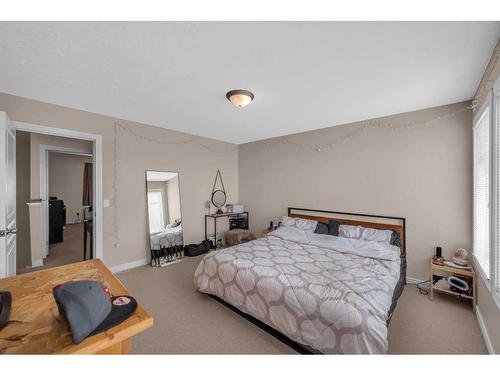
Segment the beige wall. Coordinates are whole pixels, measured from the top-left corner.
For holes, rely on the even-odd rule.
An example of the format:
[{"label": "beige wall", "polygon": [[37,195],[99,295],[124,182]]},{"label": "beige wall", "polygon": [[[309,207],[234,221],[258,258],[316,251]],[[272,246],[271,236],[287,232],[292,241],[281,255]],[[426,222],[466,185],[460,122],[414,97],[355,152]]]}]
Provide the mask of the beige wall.
[{"label": "beige wall", "polygon": [[30,225],[29,216],[29,209],[26,203],[30,200],[30,134],[25,132],[17,132],[16,137],[16,218],[17,236],[16,234],[17,269],[24,268],[31,265]]},{"label": "beige wall", "polygon": [[[403,126],[427,121],[463,109],[455,116],[435,121],[427,126],[394,129],[386,126],[374,126],[363,129],[363,122],[317,130],[285,137],[250,143],[240,146],[240,201],[250,213],[250,227],[257,234],[268,225],[269,221],[279,219],[288,206],[404,217],[407,221],[408,277],[428,280],[428,262],[436,246],[442,246],[446,257],[458,247],[471,248],[472,204],[472,144],[471,113],[463,108],[469,103],[459,103],[452,105],[434,108],[377,119],[377,123]],[[339,142],[331,148],[319,152],[298,147],[293,145],[312,146],[329,144]]]},{"label": "beige wall", "polygon": [[78,222],[77,212],[79,214],[79,221],[83,221],[83,207],[82,203],[83,193],[83,179],[85,163],[92,163],[92,157],[54,152],[49,152],[49,196],[56,196],[64,201],[66,208],[66,223],[73,223]]},{"label": "beige wall", "polygon": [[[30,186],[31,194],[31,199],[36,199],[40,198],[40,176],[41,172],[40,163],[40,149],[42,145],[68,148],[81,150],[90,153],[94,152],[92,142],[83,140],[41,134],[31,133],[31,188]],[[1,95],[0,97],[0,105],[1,103]],[[14,120],[17,119],[10,117]]]},{"label": "beige wall", "polygon": [[[494,353],[500,354],[500,306],[497,306],[480,275],[480,281],[478,284],[478,300],[477,305],[490,339]],[[482,105],[487,95],[491,90],[495,82],[500,76],[500,61],[499,57],[500,53],[500,40],[499,40],[490,60],[477,91],[476,95],[478,98],[476,110]]]},{"label": "beige wall", "polygon": [[45,238],[43,230],[43,222],[46,218],[42,211],[41,202],[31,203],[29,205],[30,234],[30,239],[31,267],[37,267],[43,265],[43,260],[46,256],[45,249]]},{"label": "beige wall", "polygon": [[[204,235],[204,226],[205,202],[209,199],[215,174],[218,169],[222,171],[229,202],[238,202],[238,152],[235,145],[137,123],[130,122],[96,114],[35,101],[1,93],[0,98],[0,110],[7,112],[11,119],[46,126],[56,127],[103,135],[103,199],[110,199],[110,208],[104,208],[104,261],[108,266],[112,266],[143,259],[149,256],[149,249],[147,229],[147,210],[144,177],[145,170],[174,170],[180,172],[180,181],[185,243],[200,242]],[[144,140],[118,127],[116,131],[116,167],[117,171],[116,190],[116,198],[114,194],[114,134],[116,121],[139,135],[155,141]],[[165,144],[160,142],[181,142],[189,140],[196,141],[185,144]],[[117,206],[115,212],[114,205],[115,201]]]}]

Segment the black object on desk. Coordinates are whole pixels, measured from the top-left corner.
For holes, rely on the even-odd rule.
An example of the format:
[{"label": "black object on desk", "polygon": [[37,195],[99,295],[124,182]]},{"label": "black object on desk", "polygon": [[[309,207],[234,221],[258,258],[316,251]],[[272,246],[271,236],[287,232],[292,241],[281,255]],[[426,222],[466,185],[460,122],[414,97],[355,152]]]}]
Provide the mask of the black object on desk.
[{"label": "black object on desk", "polygon": [[212,244],[212,248],[217,249],[217,219],[223,217],[228,217],[230,222],[230,229],[249,229],[249,215],[248,211],[245,211],[241,213],[233,213],[211,214],[205,215],[205,240],[208,240],[208,218],[212,218],[214,223],[214,244]]}]

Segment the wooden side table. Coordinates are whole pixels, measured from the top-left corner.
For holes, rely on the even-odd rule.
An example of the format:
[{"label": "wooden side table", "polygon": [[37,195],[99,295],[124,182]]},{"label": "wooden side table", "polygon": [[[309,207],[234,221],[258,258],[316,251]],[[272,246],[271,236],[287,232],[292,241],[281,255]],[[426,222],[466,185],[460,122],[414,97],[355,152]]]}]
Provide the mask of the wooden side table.
[{"label": "wooden side table", "polygon": [[261,237],[266,237],[269,233],[273,231],[272,229],[266,228],[267,229],[263,229],[261,232]]},{"label": "wooden side table", "polygon": [[[445,265],[438,265],[433,263],[431,257],[430,264],[430,278],[431,282],[430,289],[430,297],[432,300],[434,296],[434,292],[437,292],[451,295],[471,301],[472,303],[473,312],[475,312],[476,307],[477,293],[477,285],[476,274],[473,268],[469,269],[465,269],[457,268]],[[443,289],[435,286],[433,282],[433,277],[436,271],[449,274],[454,274],[467,277],[472,280],[472,294],[458,293],[451,290]]]}]

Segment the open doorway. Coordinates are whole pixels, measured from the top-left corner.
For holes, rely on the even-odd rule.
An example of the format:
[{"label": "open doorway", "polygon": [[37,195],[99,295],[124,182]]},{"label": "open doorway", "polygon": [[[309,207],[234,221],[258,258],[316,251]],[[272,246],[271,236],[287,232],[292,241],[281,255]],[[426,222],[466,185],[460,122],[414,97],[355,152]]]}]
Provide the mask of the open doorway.
[{"label": "open doorway", "polygon": [[47,256],[44,261],[44,267],[52,267],[76,262],[93,258],[92,242],[88,240],[92,236],[91,219],[91,213],[93,205],[92,188],[92,165],[93,157],[92,153],[81,153],[73,151],[48,151],[47,166],[45,170],[48,187],[49,206],[48,213],[48,232],[49,242]]},{"label": "open doorway", "polygon": [[16,188],[17,240],[16,273],[19,274],[76,262],[95,257],[93,234],[93,210],[95,206],[93,165],[94,165],[94,146],[93,141],[17,130],[16,135],[16,171],[17,179]]},{"label": "open doorway", "polygon": [[92,188],[92,209],[85,218],[89,223],[88,227],[91,231],[90,242],[92,249],[92,258],[103,259],[103,217],[103,204],[109,207],[109,201],[102,202],[102,139],[101,135],[10,120],[7,113],[0,111],[0,177],[4,183],[0,184],[0,277],[13,276],[20,272],[28,272],[38,267],[46,267],[45,260],[48,254],[49,238],[48,225],[49,195],[48,174],[41,172],[48,167],[49,152],[54,151],[64,152],[73,147],[56,145],[49,142],[32,142],[33,138],[51,136],[71,142],[86,142],[85,154],[92,154]]}]

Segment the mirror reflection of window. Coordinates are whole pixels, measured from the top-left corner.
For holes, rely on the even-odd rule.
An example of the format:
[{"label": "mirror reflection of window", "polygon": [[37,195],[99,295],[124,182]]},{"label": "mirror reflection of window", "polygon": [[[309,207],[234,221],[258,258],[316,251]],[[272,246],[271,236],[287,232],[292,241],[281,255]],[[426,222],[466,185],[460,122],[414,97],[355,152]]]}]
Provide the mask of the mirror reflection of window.
[{"label": "mirror reflection of window", "polygon": [[157,233],[163,231],[165,226],[164,221],[164,210],[163,195],[161,190],[149,190],[148,193],[148,205],[149,213],[150,233]]},{"label": "mirror reflection of window", "polygon": [[147,201],[151,257],[153,266],[162,266],[168,263],[179,259],[183,257],[183,226],[181,214],[179,176],[178,172],[146,171]]}]

